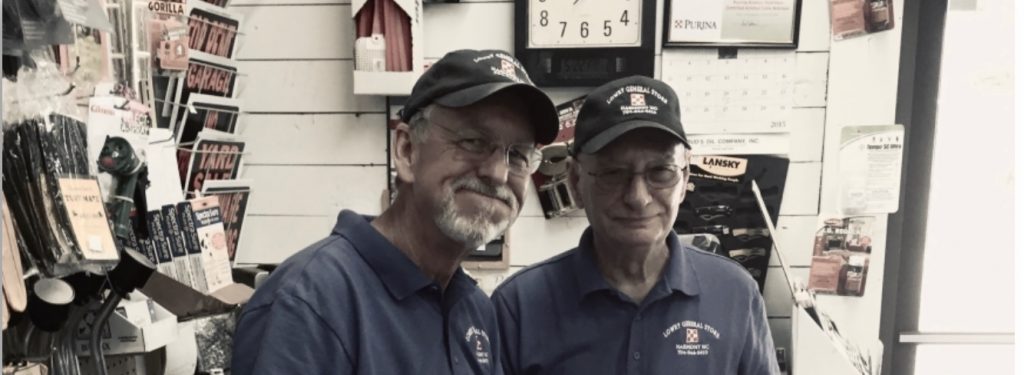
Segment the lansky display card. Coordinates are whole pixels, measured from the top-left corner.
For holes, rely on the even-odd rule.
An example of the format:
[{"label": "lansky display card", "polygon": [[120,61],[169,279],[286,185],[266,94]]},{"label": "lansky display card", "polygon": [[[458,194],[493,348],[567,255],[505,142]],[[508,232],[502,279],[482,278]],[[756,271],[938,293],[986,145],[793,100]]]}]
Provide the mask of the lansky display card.
[{"label": "lansky display card", "polygon": [[777,222],[790,161],[784,158],[762,155],[702,155],[692,157],[690,165],[691,171],[686,198],[681,205],[674,229],[681,234],[714,234],[721,243],[719,253],[738,262],[751,273],[763,291],[772,245],[772,241],[752,190],[752,181],[757,181],[771,220]]}]

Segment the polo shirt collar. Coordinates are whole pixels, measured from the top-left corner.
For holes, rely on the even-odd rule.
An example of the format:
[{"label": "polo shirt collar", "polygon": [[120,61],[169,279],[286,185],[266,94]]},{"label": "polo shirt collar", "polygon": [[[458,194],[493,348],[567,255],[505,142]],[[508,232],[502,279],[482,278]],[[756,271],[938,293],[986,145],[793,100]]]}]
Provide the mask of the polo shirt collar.
[{"label": "polo shirt collar", "polygon": [[[377,275],[394,299],[402,300],[415,294],[422,289],[434,284],[404,253],[390,242],[369,223],[375,218],[371,216],[363,216],[349,210],[343,210],[338,217],[338,221],[332,232],[349,240],[358,253]],[[467,277],[460,269],[453,277],[451,284],[455,284],[458,276]]]},{"label": "polo shirt collar", "polygon": [[[697,296],[700,291],[699,277],[697,269],[693,266],[688,249],[683,248],[675,232],[671,231],[666,239],[670,254],[669,258],[661,279],[652,290],[652,294],[656,289],[666,287],[683,293],[690,296]],[[592,227],[588,227],[582,235],[572,263],[573,270],[575,274],[581,300],[593,292],[613,289],[604,277],[598,267],[594,248]]]},{"label": "polo shirt collar", "polygon": [[694,250],[682,246],[677,235],[674,231],[670,231],[667,240],[670,252],[670,257],[664,275],[664,280],[671,289],[678,291],[690,296],[697,296],[700,292],[700,279],[699,270],[695,267],[692,259]]}]

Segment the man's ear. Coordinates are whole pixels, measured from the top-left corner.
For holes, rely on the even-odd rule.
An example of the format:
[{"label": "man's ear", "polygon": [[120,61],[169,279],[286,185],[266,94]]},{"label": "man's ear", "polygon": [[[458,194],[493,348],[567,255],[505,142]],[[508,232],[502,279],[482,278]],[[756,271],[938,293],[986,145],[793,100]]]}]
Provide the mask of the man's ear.
[{"label": "man's ear", "polygon": [[681,191],[681,201],[686,198],[684,197],[688,191],[689,181],[691,174],[692,166],[690,165],[692,156],[691,150],[685,148],[683,162],[685,166],[682,172],[683,174],[681,181],[683,188]]},{"label": "man's ear", "polygon": [[686,195],[688,192],[689,181],[690,175],[690,169],[688,168],[683,171],[683,175],[681,180],[682,188],[680,192],[680,201],[684,200]]},{"label": "man's ear", "polygon": [[397,179],[406,183],[413,183],[415,178],[413,168],[418,159],[418,157],[412,137],[411,130],[408,124],[403,122],[396,125],[394,143],[392,149],[392,155],[395,169],[397,173]]},{"label": "man's ear", "polygon": [[579,190],[580,168],[578,160],[570,157],[569,164],[569,186],[572,197],[576,204],[580,208],[586,208],[582,199],[581,200],[582,195]]}]

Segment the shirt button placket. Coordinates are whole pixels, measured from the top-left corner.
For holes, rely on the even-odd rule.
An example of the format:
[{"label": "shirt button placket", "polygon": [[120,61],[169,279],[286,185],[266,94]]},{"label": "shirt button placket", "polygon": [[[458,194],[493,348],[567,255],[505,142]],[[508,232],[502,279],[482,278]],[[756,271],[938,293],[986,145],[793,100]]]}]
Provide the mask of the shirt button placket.
[{"label": "shirt button placket", "polygon": [[628,356],[627,373],[633,375],[638,375],[642,374],[641,357],[640,349],[642,341],[641,337],[642,329],[642,318],[639,310],[634,317],[631,324],[630,329],[629,349]]}]

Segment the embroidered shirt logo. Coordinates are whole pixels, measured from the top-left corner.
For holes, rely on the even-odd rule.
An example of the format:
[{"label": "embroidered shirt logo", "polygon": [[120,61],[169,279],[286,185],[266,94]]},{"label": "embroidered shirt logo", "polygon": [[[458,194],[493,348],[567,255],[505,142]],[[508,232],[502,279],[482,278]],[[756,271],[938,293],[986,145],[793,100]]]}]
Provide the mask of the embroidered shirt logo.
[{"label": "embroidered shirt logo", "polygon": [[687,328],[686,331],[686,338],[685,343],[689,344],[698,343],[699,341],[699,331],[695,328]]},{"label": "embroidered shirt logo", "polygon": [[663,331],[663,336],[670,344],[674,345],[678,355],[683,356],[708,356],[711,352],[714,343],[721,338],[719,331],[707,323],[690,320],[684,320],[671,325]]},{"label": "embroidered shirt logo", "polygon": [[490,365],[490,345],[489,338],[485,330],[479,329],[474,326],[470,326],[467,330],[465,336],[465,340],[467,344],[471,349],[477,362],[482,365]]}]

